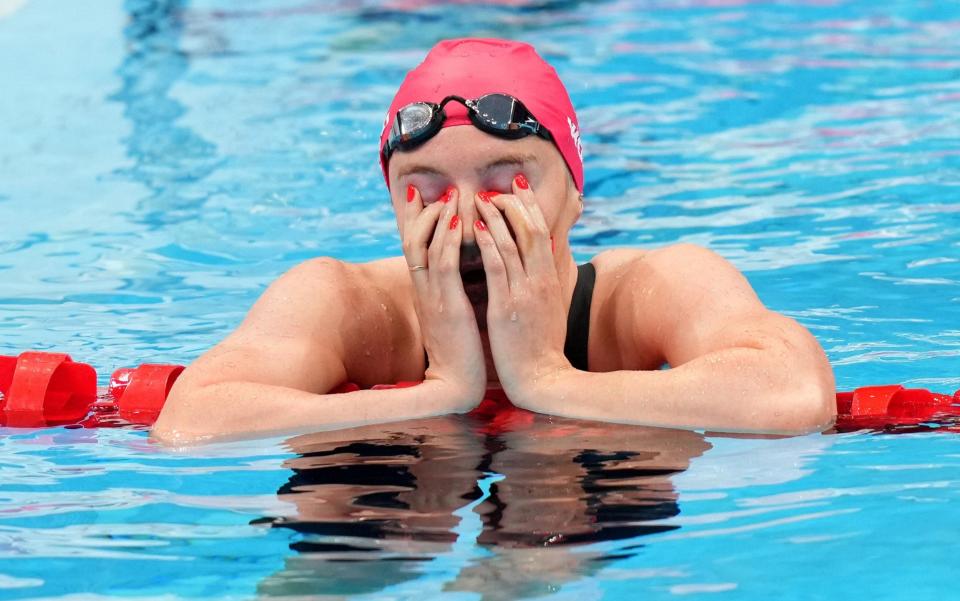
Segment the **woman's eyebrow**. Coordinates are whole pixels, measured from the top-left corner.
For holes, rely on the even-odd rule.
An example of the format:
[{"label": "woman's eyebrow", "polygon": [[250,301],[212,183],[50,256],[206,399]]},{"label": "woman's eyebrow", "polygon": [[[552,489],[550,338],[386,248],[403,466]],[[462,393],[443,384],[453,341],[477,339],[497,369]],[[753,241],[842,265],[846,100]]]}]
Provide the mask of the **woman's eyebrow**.
[{"label": "woman's eyebrow", "polygon": [[534,163],[538,162],[536,156],[531,153],[526,153],[522,154],[513,154],[501,156],[485,165],[476,171],[481,174],[500,167],[508,166],[521,167],[526,163]]},{"label": "woman's eyebrow", "polygon": [[445,175],[442,171],[432,166],[424,164],[413,164],[402,168],[398,171],[397,176],[398,179],[408,175],[417,174],[440,175]]},{"label": "woman's eyebrow", "polygon": [[[521,167],[525,164],[538,162],[536,155],[529,153],[524,153],[520,154],[515,154],[501,155],[475,170],[479,174],[483,174],[496,168],[506,166]],[[423,174],[444,176],[445,172],[429,164],[416,164],[416,163],[399,168],[397,176],[399,178],[415,174]]]}]

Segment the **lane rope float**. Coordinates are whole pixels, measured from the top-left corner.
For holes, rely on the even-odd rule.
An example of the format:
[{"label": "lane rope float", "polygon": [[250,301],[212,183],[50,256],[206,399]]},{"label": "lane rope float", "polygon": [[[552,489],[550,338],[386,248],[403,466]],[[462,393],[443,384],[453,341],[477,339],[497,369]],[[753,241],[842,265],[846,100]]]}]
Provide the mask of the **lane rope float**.
[{"label": "lane rope float", "polygon": [[[185,368],[174,364],[142,364],[135,368],[121,368],[114,371],[106,388],[97,388],[97,372],[90,364],[73,361],[68,354],[33,351],[26,351],[17,356],[0,356],[0,426],[26,428],[57,426],[92,428],[134,425],[149,426],[156,421],[174,383]],[[912,431],[916,429],[933,429],[960,433],[960,389],[951,395],[896,385],[860,387],[850,392],[837,392],[837,419],[834,431],[841,432],[863,430]],[[469,415],[484,422],[483,430],[491,435],[532,422],[533,413],[512,406],[501,390],[488,390],[486,397]],[[375,390],[414,386],[421,382],[404,381],[393,384],[379,384],[370,388]],[[348,393],[362,389],[357,384],[347,381],[329,392]]]}]

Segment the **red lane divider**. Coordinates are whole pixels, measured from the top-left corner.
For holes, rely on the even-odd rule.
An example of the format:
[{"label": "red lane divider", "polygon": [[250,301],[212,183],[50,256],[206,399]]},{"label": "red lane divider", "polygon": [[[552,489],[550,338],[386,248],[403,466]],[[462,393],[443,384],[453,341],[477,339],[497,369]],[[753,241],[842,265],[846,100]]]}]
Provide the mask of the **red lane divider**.
[{"label": "red lane divider", "polygon": [[960,431],[960,389],[952,396],[932,392],[925,389],[908,389],[899,385],[860,387],[852,392],[841,392],[837,394],[838,414],[835,428],[839,431],[847,431],[863,429],[880,429],[901,426],[912,426],[928,423],[941,424],[951,431]]},{"label": "red lane divider", "polygon": [[85,416],[96,397],[96,372],[90,365],[72,361],[69,355],[60,353],[24,352],[18,357],[3,357],[0,379],[0,387],[4,400],[0,408],[0,424],[17,427],[31,427],[38,423],[42,424],[74,421]]},{"label": "red lane divider", "polygon": [[[117,403],[120,417],[134,423],[151,424],[155,422],[175,381],[184,370],[184,365],[143,364],[133,370],[123,369],[113,373],[111,384],[117,382],[113,395]],[[126,385],[120,388],[119,381],[126,379]]]},{"label": "red lane divider", "polygon": [[[104,397],[98,400],[96,371],[90,365],[73,361],[66,354],[39,352],[24,352],[18,357],[0,356],[0,426],[21,427],[41,427],[80,423],[93,426],[110,423],[102,415],[113,412],[128,423],[150,425],[156,420],[173,384],[185,367],[178,365],[145,364],[133,369],[126,368],[115,371]],[[97,413],[96,419],[85,419],[92,413]]]},{"label": "red lane divider", "polygon": [[[109,386],[98,399],[95,370],[88,364],[75,362],[65,353],[25,352],[17,357],[0,355],[0,426],[25,427],[77,424],[87,427],[122,425],[128,423],[151,425],[155,422],[174,383],[184,369],[182,365],[144,364],[136,368],[122,368],[113,372]],[[960,432],[960,389],[952,395],[934,393],[924,389],[909,389],[899,385],[861,387],[851,392],[838,392],[836,431],[844,432],[865,429],[891,429],[902,426],[918,426],[934,424],[947,431]],[[467,415],[485,422],[484,431],[493,434],[522,427],[533,419],[533,414],[512,405],[501,390],[488,390],[484,401]],[[421,382],[404,381],[393,384],[378,384],[371,388],[377,390],[415,386]],[[330,392],[347,394],[361,389],[357,384],[347,381]]]}]

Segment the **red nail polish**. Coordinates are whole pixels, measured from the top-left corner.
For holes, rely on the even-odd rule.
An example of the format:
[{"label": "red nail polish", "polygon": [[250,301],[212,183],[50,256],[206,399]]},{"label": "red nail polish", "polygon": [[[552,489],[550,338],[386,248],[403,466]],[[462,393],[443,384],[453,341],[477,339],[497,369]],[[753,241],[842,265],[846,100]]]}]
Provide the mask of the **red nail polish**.
[{"label": "red nail polish", "polygon": [[529,189],[529,183],[524,174],[521,173],[516,175],[515,180],[517,187],[524,190]]},{"label": "red nail polish", "polygon": [[450,202],[454,189],[451,185],[451,187],[447,188],[442,195],[439,200],[444,203]]},{"label": "red nail polish", "polygon": [[489,203],[490,202],[492,197],[495,193],[488,191],[482,191],[478,193],[478,195],[482,201]]},{"label": "red nail polish", "polygon": [[487,231],[487,227],[485,223],[481,220],[477,219],[479,220],[476,220],[475,225],[477,229],[483,231]]},{"label": "red nail polish", "polygon": [[449,229],[452,230],[456,229],[456,228],[459,223],[459,217],[458,215],[454,215],[450,220]]},{"label": "red nail polish", "polygon": [[413,185],[408,185],[407,190],[407,202],[412,202],[415,196],[416,191]]}]

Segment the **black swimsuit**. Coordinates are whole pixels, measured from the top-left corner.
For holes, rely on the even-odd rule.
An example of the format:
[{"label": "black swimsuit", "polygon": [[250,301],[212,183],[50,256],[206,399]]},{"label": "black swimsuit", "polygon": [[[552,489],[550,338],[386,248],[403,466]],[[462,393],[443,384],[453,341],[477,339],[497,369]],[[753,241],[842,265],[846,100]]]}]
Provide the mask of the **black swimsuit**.
[{"label": "black swimsuit", "polygon": [[595,267],[589,262],[578,266],[578,275],[568,314],[566,339],[564,349],[564,354],[574,368],[584,371],[588,371],[588,348],[591,302],[596,276]]}]

